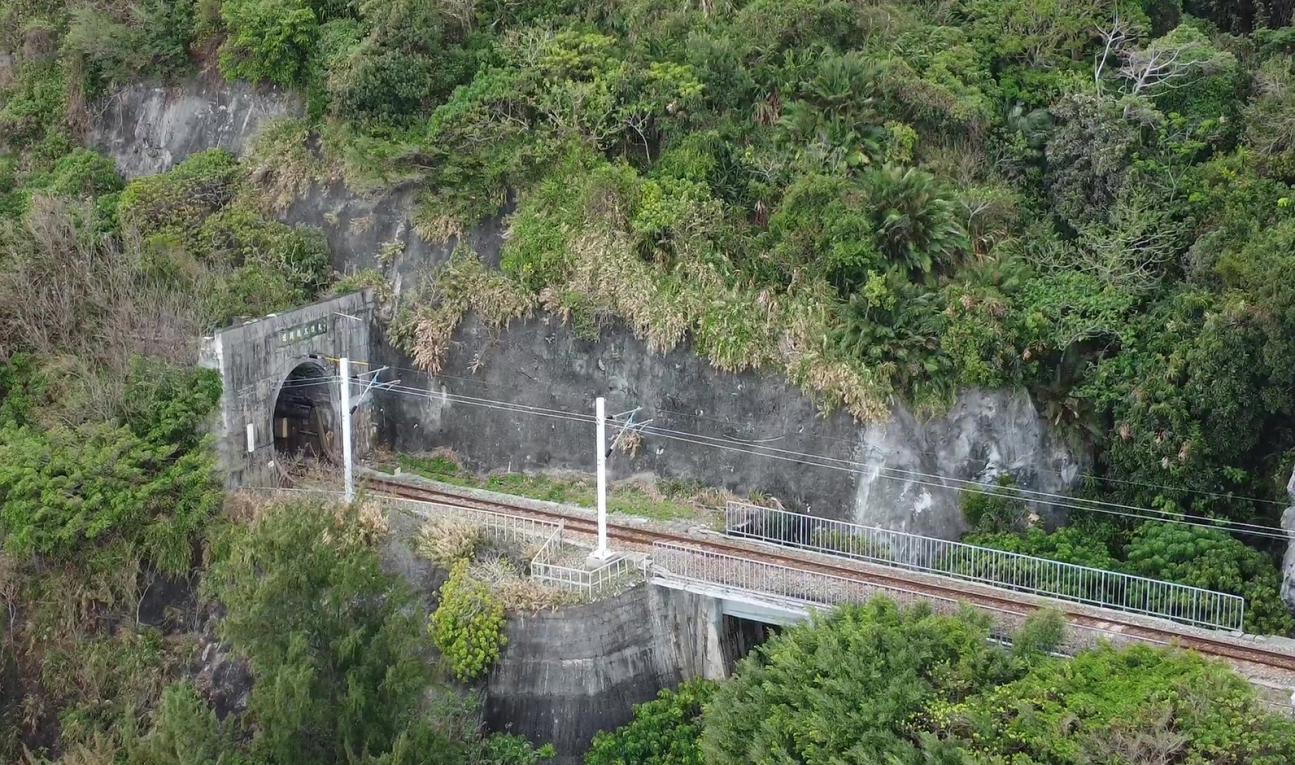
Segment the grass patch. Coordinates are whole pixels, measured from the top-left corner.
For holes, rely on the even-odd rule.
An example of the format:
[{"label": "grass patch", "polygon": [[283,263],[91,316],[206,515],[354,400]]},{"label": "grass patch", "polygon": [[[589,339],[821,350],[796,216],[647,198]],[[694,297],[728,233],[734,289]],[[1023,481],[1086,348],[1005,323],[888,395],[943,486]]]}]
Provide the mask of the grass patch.
[{"label": "grass patch", "polygon": [[[596,503],[596,486],[594,480],[576,477],[557,477],[534,473],[506,473],[476,474],[464,468],[455,456],[444,451],[421,456],[401,454],[388,467],[398,467],[403,471],[446,483],[546,501],[592,508]],[[608,509],[610,513],[667,521],[702,517],[715,507],[721,506],[727,497],[722,493],[693,482],[633,480],[615,482],[608,487]]]}]

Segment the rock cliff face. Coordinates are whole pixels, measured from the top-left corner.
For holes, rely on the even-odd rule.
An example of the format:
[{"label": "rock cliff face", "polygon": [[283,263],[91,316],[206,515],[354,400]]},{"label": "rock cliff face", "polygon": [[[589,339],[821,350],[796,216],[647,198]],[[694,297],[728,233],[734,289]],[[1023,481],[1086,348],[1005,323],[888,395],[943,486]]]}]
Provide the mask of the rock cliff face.
[{"label": "rock cliff face", "polygon": [[265,125],[277,118],[302,114],[304,109],[300,96],[280,90],[256,87],[243,83],[227,83],[217,78],[203,78],[169,86],[138,84],[129,85],[110,96],[97,105],[89,139],[91,144],[115,160],[121,173],[128,178],[164,172],[192,154],[220,147],[240,156],[246,151],[251,141]]},{"label": "rock cliff face", "polygon": [[[605,395],[613,412],[640,406],[659,427],[726,439],[724,450],[689,442],[690,436],[648,439],[637,455],[613,458],[612,471],[622,477],[641,472],[723,486],[740,494],[757,491],[779,497],[789,508],[926,534],[953,538],[964,530],[959,491],[966,481],[990,482],[1006,471],[1024,488],[1059,493],[1073,483],[1087,459],[1084,449],[1051,432],[1023,391],[966,391],[947,415],[921,422],[899,403],[888,422],[862,426],[840,413],[824,417],[810,400],[775,373],[727,375],[683,348],[657,356],[624,329],[608,327],[596,341],[581,339],[552,316],[540,315],[514,324],[499,337],[469,318],[459,330],[444,373],[433,380],[416,373],[406,355],[379,339],[372,359],[398,368],[395,374],[430,393],[450,392],[553,408],[592,411],[592,397]],[[102,103],[92,137],[129,177],[166,170],[190,154],[217,146],[239,154],[271,119],[302,112],[298,96],[205,79],[170,87],[131,86]],[[593,469],[592,437],[585,425],[424,398],[388,395],[376,399],[382,439],[399,449],[417,451],[448,445],[483,469]],[[321,227],[331,246],[335,270],[346,272],[381,266],[399,293],[407,295],[414,280],[447,258],[456,243],[429,244],[417,237],[409,220],[415,194],[407,188],[376,196],[359,194],[338,183],[315,187],[287,208],[285,221]],[[505,221],[495,219],[470,233],[467,241],[487,262],[498,263]],[[837,459],[832,467],[807,467],[797,452]],[[750,454],[752,444],[783,450],[780,460]]]},{"label": "rock cliff face", "polygon": [[[647,435],[636,455],[614,454],[608,464],[614,478],[645,473],[721,487],[742,495],[757,491],[778,498],[789,509],[953,539],[965,529],[960,501],[967,482],[990,482],[1009,472],[1020,486],[1049,493],[1063,491],[1082,472],[1083,453],[1049,430],[1024,391],[966,391],[947,415],[922,422],[898,404],[887,422],[862,427],[842,412],[823,417],[813,402],[775,373],[722,373],[684,347],[656,355],[629,332],[611,327],[595,340],[581,339],[554,317],[542,314],[513,324],[499,336],[469,317],[457,334],[442,375],[430,378],[408,369],[413,364],[398,351],[384,344],[378,362],[396,367],[404,384],[422,387],[426,396],[378,395],[375,414],[380,441],[411,453],[449,446],[479,469],[540,470],[550,469],[593,470],[593,430],[587,423],[511,413],[443,398],[441,393],[515,402],[538,408],[592,413],[594,396],[605,396],[610,413],[639,407],[654,426],[678,432],[674,437]],[[773,457],[756,454],[757,450],[779,449]],[[1041,515],[1059,515],[1046,506],[1039,506]]]},{"label": "rock cliff face", "polygon": [[[944,416],[925,421],[916,420],[903,406],[894,407],[890,420],[862,428],[855,458],[866,467],[858,482],[854,504],[854,516],[868,524],[933,536],[948,536],[965,530],[960,509],[962,489],[970,482],[992,484],[1005,475],[1010,475],[1017,486],[1039,493],[1032,496],[1063,493],[1077,481],[1083,468],[1082,453],[1073,443],[1053,432],[1039,415],[1025,390],[982,391],[964,391],[953,408]],[[1049,524],[1064,515],[1044,501],[1030,505]]]}]

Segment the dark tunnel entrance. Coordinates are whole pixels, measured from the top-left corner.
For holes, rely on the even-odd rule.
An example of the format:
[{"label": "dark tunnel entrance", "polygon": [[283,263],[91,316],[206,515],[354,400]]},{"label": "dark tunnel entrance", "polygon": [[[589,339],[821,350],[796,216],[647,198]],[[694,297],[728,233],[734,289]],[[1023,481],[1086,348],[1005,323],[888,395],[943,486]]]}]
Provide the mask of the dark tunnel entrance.
[{"label": "dark tunnel entrance", "polygon": [[303,462],[326,461],[333,462],[336,448],[332,394],[334,376],[320,362],[307,362],[297,366],[285,379],[276,398],[273,424],[276,455],[282,467],[289,469],[294,464]]}]

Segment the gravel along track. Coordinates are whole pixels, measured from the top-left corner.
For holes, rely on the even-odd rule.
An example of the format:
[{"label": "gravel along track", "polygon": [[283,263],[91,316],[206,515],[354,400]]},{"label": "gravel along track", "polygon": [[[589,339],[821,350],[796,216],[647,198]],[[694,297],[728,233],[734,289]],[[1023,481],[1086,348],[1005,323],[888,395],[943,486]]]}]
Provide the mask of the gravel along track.
[{"label": "gravel along track", "polygon": [[[1030,613],[1044,607],[1060,611],[1071,628],[1087,632],[1087,638],[1071,642],[1077,648],[1104,638],[1119,642],[1141,642],[1159,645],[1175,645],[1230,662],[1243,675],[1267,688],[1295,689],[1295,651],[1284,647],[1259,644],[1264,638],[1218,633],[1148,617],[1007,592],[965,582],[851,561],[838,561],[829,556],[757,543],[738,542],[712,534],[687,534],[608,522],[608,536],[622,544],[647,549],[657,542],[667,542],[708,552],[756,560],[808,572],[819,573],[875,587],[881,592],[892,591],[917,592],[938,600],[964,602],[988,611],[1009,625],[1017,625]],[[512,502],[480,499],[453,492],[385,478],[368,475],[364,482],[376,492],[396,497],[540,518],[551,521],[562,520],[570,533],[596,535],[596,522],[590,517],[537,508],[535,502]]]}]

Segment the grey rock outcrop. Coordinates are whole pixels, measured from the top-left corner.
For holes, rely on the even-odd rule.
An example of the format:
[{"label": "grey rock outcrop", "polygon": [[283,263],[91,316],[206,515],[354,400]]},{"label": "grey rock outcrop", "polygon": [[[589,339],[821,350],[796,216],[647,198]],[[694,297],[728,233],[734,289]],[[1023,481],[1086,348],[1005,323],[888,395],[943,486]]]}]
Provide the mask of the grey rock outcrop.
[{"label": "grey rock outcrop", "polygon": [[1292,475],[1287,487],[1288,495],[1292,504],[1285,511],[1283,517],[1283,527],[1287,532],[1290,538],[1284,561],[1283,571],[1282,596],[1288,606],[1295,611],[1295,470]]},{"label": "grey rock outcrop", "polygon": [[303,114],[303,100],[294,93],[237,82],[228,83],[216,77],[190,79],[174,86],[133,84],[120,89],[97,104],[88,142],[114,160],[123,176],[129,179],[166,171],[193,154],[220,147],[237,155],[245,153],[255,136],[270,122],[277,118]]},{"label": "grey rock outcrop", "polygon": [[247,710],[253,683],[250,667],[247,661],[235,655],[229,645],[220,641],[217,634],[219,621],[224,615],[217,609],[212,609],[206,616],[201,629],[197,631],[198,649],[192,668],[192,679],[196,688],[209,701],[220,720],[232,714],[239,715]]},{"label": "grey rock outcrop", "polygon": [[[1060,494],[1073,484],[1087,460],[1086,449],[1053,434],[1024,391],[965,391],[950,412],[924,421],[899,404],[887,422],[862,427],[840,411],[824,418],[811,400],[777,373],[724,374],[686,347],[656,355],[623,327],[607,327],[595,341],[582,338],[554,317],[540,314],[497,333],[470,317],[457,332],[442,376],[424,379],[406,355],[378,337],[369,361],[391,365],[404,382],[427,390],[505,399],[535,406],[588,411],[594,395],[605,395],[614,411],[640,406],[662,426],[729,439],[736,448],[721,450],[681,440],[655,439],[639,455],[614,459],[613,474],[622,477],[643,473],[727,488],[741,495],[756,491],[779,497],[790,509],[950,538],[964,531],[959,488],[966,481],[991,482],[1007,471],[1021,487]],[[194,153],[218,146],[239,154],[271,119],[303,112],[299,96],[208,79],[195,79],[174,87],[129,86],[102,103],[92,131],[95,143],[111,154],[128,177],[161,171]],[[394,394],[376,399],[380,440],[405,452],[452,447],[478,469],[593,469],[585,425],[520,419],[498,411]],[[418,277],[449,257],[455,243],[425,243],[412,228],[417,191],[407,187],[366,195],[335,182],[315,186],[284,210],[285,222],[318,226],[327,235],[337,272],[379,267],[398,292],[407,295]],[[861,465],[862,474],[742,453],[742,445],[756,443]],[[506,223],[498,217],[467,234],[467,242],[489,263],[498,263]],[[1033,508],[1049,522],[1059,515],[1046,506]]]},{"label": "grey rock outcrop", "polygon": [[[495,333],[470,316],[455,336],[442,375],[428,379],[408,370],[414,364],[397,349],[382,346],[375,361],[399,368],[406,385],[425,386],[430,396],[378,395],[375,417],[381,441],[408,453],[449,446],[478,470],[593,470],[592,435],[585,423],[522,417],[485,407],[468,406],[430,394],[446,393],[501,399],[541,408],[590,411],[594,395],[604,395],[612,412],[637,407],[659,427],[681,432],[682,438],[647,437],[637,455],[615,455],[608,468],[617,479],[646,474],[724,488],[742,496],[756,491],[779,499],[790,510],[953,539],[965,530],[960,499],[968,481],[990,483],[1006,472],[1023,488],[1060,493],[1075,482],[1087,461],[1086,450],[1051,431],[1024,390],[965,391],[949,413],[923,421],[898,405],[887,422],[863,427],[841,411],[824,418],[811,400],[777,373],[722,373],[685,346],[657,355],[625,329],[609,328],[596,340],[584,339],[554,317],[540,314]],[[702,444],[690,433],[723,440],[725,448]],[[1048,522],[1061,515],[1045,505],[1033,508]],[[779,450],[774,457],[756,453],[755,446]],[[822,457],[807,465],[796,453]]]},{"label": "grey rock outcrop", "polygon": [[[963,491],[969,484],[994,484],[1002,475],[1010,475],[1015,486],[1044,494],[1061,494],[1074,485],[1084,467],[1084,451],[1049,428],[1024,389],[990,391],[965,390],[950,411],[941,417],[921,422],[903,407],[896,407],[887,422],[862,427],[856,461],[866,466],[856,490],[855,519],[859,523],[927,535],[954,538],[966,530],[961,508]],[[1029,507],[1050,525],[1060,520],[1065,513],[1045,502],[1032,502]]]}]

